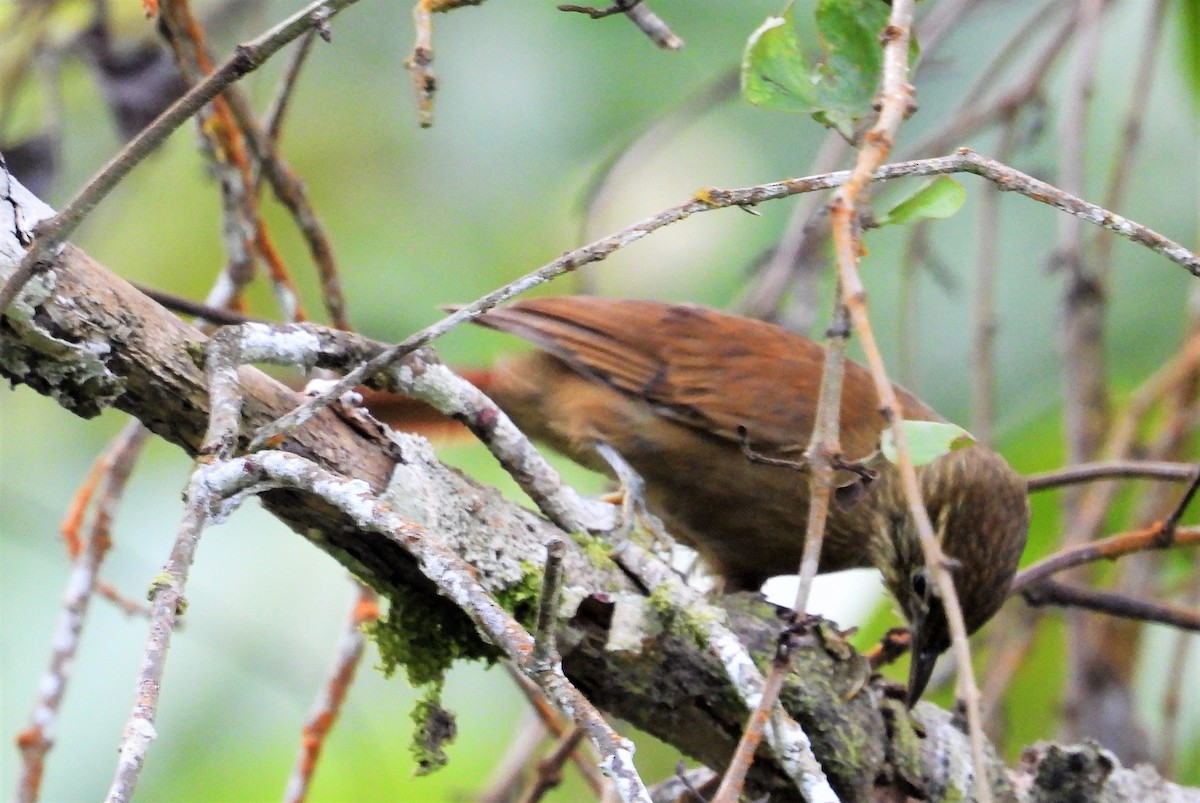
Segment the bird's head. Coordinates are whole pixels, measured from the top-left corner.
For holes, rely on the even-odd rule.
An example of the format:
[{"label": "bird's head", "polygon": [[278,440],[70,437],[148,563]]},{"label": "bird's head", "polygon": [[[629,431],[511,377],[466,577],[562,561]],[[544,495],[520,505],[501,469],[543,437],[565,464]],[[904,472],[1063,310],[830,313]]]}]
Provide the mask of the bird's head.
[{"label": "bird's head", "polygon": [[[947,558],[968,634],[974,632],[990,619],[1005,600],[1025,543],[1030,518],[1025,480],[997,454],[979,445],[947,453],[919,470],[922,493],[939,544]],[[885,580],[909,621],[912,634],[908,700],[910,706],[920,698],[931,676],[936,660],[951,644],[945,609],[932,572],[926,564],[915,525],[907,513],[893,516],[890,523],[892,560],[884,570]]]}]

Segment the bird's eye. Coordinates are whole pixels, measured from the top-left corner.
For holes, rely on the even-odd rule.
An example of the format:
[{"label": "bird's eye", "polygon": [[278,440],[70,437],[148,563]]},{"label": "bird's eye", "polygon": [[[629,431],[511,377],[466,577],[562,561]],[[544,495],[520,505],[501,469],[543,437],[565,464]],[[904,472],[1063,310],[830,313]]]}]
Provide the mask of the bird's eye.
[{"label": "bird's eye", "polygon": [[925,599],[927,594],[928,587],[927,582],[927,574],[925,570],[921,569],[913,573],[910,580],[913,592],[918,598]]}]

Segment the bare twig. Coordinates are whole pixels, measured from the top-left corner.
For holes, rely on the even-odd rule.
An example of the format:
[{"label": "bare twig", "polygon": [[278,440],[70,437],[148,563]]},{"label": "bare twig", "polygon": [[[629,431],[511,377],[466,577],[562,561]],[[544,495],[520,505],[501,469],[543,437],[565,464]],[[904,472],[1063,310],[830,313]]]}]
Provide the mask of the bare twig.
[{"label": "bare twig", "polygon": [[283,796],[285,803],[302,803],[307,797],[314,772],[326,738],[336,721],[362,658],[366,643],[363,625],[376,620],[379,615],[378,598],[376,592],[355,582],[356,600],[345,630],[338,644],[335,661],[328,680],[318,696],[303,730],[300,751]]},{"label": "bare twig", "polygon": [[46,756],[54,744],[53,736],[61,703],[70,681],[70,670],[76,654],[91,598],[97,587],[97,574],[111,544],[111,521],[147,432],[140,422],[134,420],[116,437],[95,464],[100,481],[90,533],[82,548],[72,555],[73,564],[63,602],[63,610],[53,636],[50,665],[38,686],[39,694],[32,713],[29,726],[17,736],[23,764],[13,799],[26,803],[37,800]]},{"label": "bare twig", "polygon": [[157,735],[155,723],[166,658],[172,634],[186,607],[184,588],[202,530],[209,520],[213,500],[208,483],[208,466],[198,465],[187,487],[185,512],[167,563],[152,584],[150,593],[152,608],[149,636],[138,677],[133,711],[123,733],[115,775],[105,803],[126,803],[131,800],[150,744]]},{"label": "bare twig", "polygon": [[1049,605],[1100,612],[1108,615],[1145,622],[1153,622],[1189,631],[1200,632],[1200,611],[1173,605],[1157,603],[1136,599],[1124,594],[1069,585],[1050,580],[1042,580],[1023,589],[1020,593],[1028,604],[1035,607]]},{"label": "bare twig", "polygon": [[1040,491],[1078,483],[1085,483],[1105,479],[1155,479],[1182,482],[1192,481],[1198,474],[1195,464],[1155,461],[1117,461],[1086,463],[1028,476],[1027,484],[1030,491]]},{"label": "bare twig", "polygon": [[[544,692],[511,663],[506,661],[502,663],[512,679],[529,703],[531,709],[541,723],[544,731],[556,737],[560,737],[566,733],[569,727],[562,715],[549,702]],[[581,751],[577,751],[571,755],[577,769],[593,793],[599,797],[603,794],[605,787],[612,785],[596,768],[598,761],[592,759]],[[492,798],[491,803],[499,803],[506,798]],[[499,794],[501,785],[494,785],[494,789]],[[530,747],[530,755],[536,746]]]},{"label": "bare twig", "polygon": [[434,57],[432,42],[432,14],[470,5],[480,5],[484,0],[416,0],[412,11],[416,36],[416,41],[413,52],[405,62],[406,68],[410,71],[418,104],[419,124],[424,129],[433,125],[433,104],[437,88],[437,78],[431,67]]},{"label": "bare twig", "polygon": [[547,544],[547,555],[538,603],[532,660],[533,666],[543,671],[559,660],[554,635],[557,625],[557,612],[563,579],[563,570],[562,557],[566,546],[564,540],[555,538]]},{"label": "bare twig", "polygon": [[974,764],[974,787],[977,800],[990,801],[992,797],[987,771],[982,724],[979,715],[979,695],[972,672],[966,628],[954,583],[924,505],[893,385],[889,380],[867,315],[865,290],[857,268],[862,246],[854,230],[858,197],[887,156],[901,122],[910,113],[914,90],[908,82],[908,51],[913,3],[894,0],[889,23],[884,33],[884,71],[881,85],[879,118],[867,133],[852,175],[835,194],[830,207],[841,294],[863,347],[884,418],[891,428],[898,452],[897,467],[911,516],[916,526],[927,566],[942,601],[951,636],[952,648],[959,667],[959,692],[966,711]]},{"label": "bare twig", "polygon": [[62,245],[97,204],[138,164],[153,151],[176,129],[231,84],[256,69],[285,45],[308,30],[324,22],[358,0],[318,0],[254,39],[237,47],[231,57],[174,103],[132,140],[112,159],[51,219],[39,225],[26,255],[0,291],[0,310],[6,309],[39,266],[49,263]]},{"label": "bare twig", "polygon": [[[298,82],[300,72],[306,62],[316,36],[321,35],[328,41],[328,30],[325,25],[309,31],[301,37],[281,77],[275,94],[263,117],[262,127],[265,141],[276,146],[280,139],[283,122]],[[321,33],[324,26],[325,33]]]},{"label": "bare twig", "polygon": [[1102,560],[1111,560],[1134,553],[1174,546],[1200,546],[1200,527],[1190,527],[1176,528],[1170,541],[1164,538],[1163,524],[1159,522],[1142,529],[1083,544],[1062,550],[1018,572],[1011,585],[1010,594],[1018,591],[1053,574],[1078,566]]},{"label": "bare twig", "polygon": [[[394,346],[347,374],[344,378],[313,399],[256,433],[249,448],[258,448],[269,439],[277,437],[304,423],[315,413],[383,369],[463,323],[533,287],[592,262],[596,262],[659,229],[697,213],[731,207],[753,206],[771,200],[837,187],[851,177],[848,171],[837,172],[735,189],[706,189],[691,199],[583,247],[569,251],[548,264],[489,293]],[[950,156],[883,165],[864,179],[877,182],[906,176],[923,176],[965,172],[982,176],[1006,190],[1015,191],[1127,237],[1200,275],[1200,256],[1148,228],[1062,191],[1044,182],[965,148]]]},{"label": "bare twig", "polygon": [[547,792],[561,784],[563,775],[562,770],[563,765],[575,751],[585,734],[581,728],[573,727],[561,737],[546,757],[537,763],[534,782],[521,799],[522,803],[536,803],[542,799]]},{"label": "bare twig", "polygon": [[600,8],[575,4],[561,4],[556,7],[561,11],[585,14],[592,19],[600,19],[622,13],[658,47],[669,50],[680,50],[684,45],[684,41],[674,33],[668,25],[650,9],[644,0],[617,0],[610,7]]}]

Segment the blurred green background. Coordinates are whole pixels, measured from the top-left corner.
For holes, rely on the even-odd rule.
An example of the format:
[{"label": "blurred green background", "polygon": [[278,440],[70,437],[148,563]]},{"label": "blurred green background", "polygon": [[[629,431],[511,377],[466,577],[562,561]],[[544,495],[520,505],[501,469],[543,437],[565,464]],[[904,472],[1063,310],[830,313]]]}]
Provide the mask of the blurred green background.
[{"label": "blurred green background", "polygon": [[[440,82],[433,129],[419,130],[405,60],[414,40],[408,4],[364,1],[334,20],[332,44],[317,43],[284,133],[283,151],[306,183],[336,247],[353,324],[368,336],[395,341],[438,318],[438,304],[468,301],[580,244],[582,195],[598,170],[650,123],[736,65],[747,36],[780,1],[658,0],[653,6],[688,43],[681,53],[660,52],[620,17],[595,22],[542,4],[490,3],[435,17],[435,66]],[[353,598],[344,570],[250,504],[228,523],[205,533],[188,589],[186,626],[173,643],[154,743],[138,794],[145,801],[269,800],[280,796],[296,752],[301,724],[324,677]],[[0,391],[0,732],[11,737],[24,727],[47,656],[68,567],[56,525],[96,453],[125,423],[120,413],[82,422],[21,386]],[[525,708],[504,673],[463,665],[450,676],[446,701],[458,714],[460,733],[447,770],[417,779],[407,748],[413,695],[402,679],[383,680],[368,657],[316,774],[312,800],[456,800],[481,790]],[[1048,270],[1057,214],[1020,197],[1002,198],[998,374],[1001,448],[1023,472],[1051,468],[1061,461],[1056,331],[1062,279]],[[221,263],[218,198],[195,149],[196,131],[185,126],[101,205],[74,241],[126,279],[202,299]],[[715,107],[620,175],[586,232],[597,237],[681,201],[701,187],[747,185],[803,174],[825,132],[806,118],[757,110],[735,98]],[[734,209],[698,215],[587,269],[601,293],[729,305],[757,257],[777,239],[795,200],[763,205],[755,217]],[[95,601],[48,762],[43,800],[97,800],[108,788],[146,634],[145,623]],[[1197,127],[1180,71],[1179,36],[1168,35],[1160,58],[1131,189],[1119,211],[1187,245],[1197,245]],[[957,291],[921,282],[916,391],[948,417],[967,423],[970,278],[980,182],[967,176],[968,207],[933,229],[936,254],[958,273]],[[1168,261],[1122,242],[1117,244],[1109,342],[1116,387],[1129,390],[1173,352],[1181,335],[1190,278]],[[166,444],[154,442],[138,466],[119,517],[103,578],[138,598],[166,559],[190,462]],[[939,126],[994,50],[1036,4],[984,2],[933,58],[917,84],[920,112],[906,124],[899,149]],[[1088,137],[1089,197],[1098,198],[1115,153],[1134,53],[1150,3],[1125,2],[1108,14]],[[63,70],[64,171],[47,201],[58,206],[120,146],[85,66],[68,61]],[[1049,638],[1011,692],[1012,747],[1053,735],[1061,640]],[[870,234],[864,267],[874,322],[889,356],[896,356],[898,263],[906,232],[890,229]],[[1148,651],[1141,677],[1150,721],[1167,682],[1188,690],[1181,780],[1200,782],[1196,743],[1199,675],[1166,680],[1164,663]],[[496,334],[462,330],[438,344],[452,364],[481,365],[516,344]],[[314,314],[320,306],[307,258],[286,217],[271,201],[268,218]],[[302,5],[271,1],[214,35],[226,49]],[[1045,133],[1013,161],[1033,174],[1054,169],[1057,100],[1049,97]],[[867,617],[867,606],[840,581],[825,585],[820,607],[849,627]],[[485,481],[512,488],[482,449],[455,445],[445,457]],[[671,773],[676,755],[643,739],[637,759],[648,781]],[[1038,498],[1031,556],[1057,533],[1053,497]],[[260,108],[270,100],[280,58],[244,83]],[[1,789],[15,784],[18,756],[12,747],[0,750]],[[265,286],[253,294],[258,315],[275,315]],[[573,292],[579,279],[568,275],[543,292]],[[585,491],[600,488],[597,478],[566,469]],[[892,622],[886,604],[863,639]],[[994,143],[986,135],[964,143],[986,153]],[[581,787],[568,784],[553,799],[575,800]],[[881,189],[881,202],[912,187]]]}]

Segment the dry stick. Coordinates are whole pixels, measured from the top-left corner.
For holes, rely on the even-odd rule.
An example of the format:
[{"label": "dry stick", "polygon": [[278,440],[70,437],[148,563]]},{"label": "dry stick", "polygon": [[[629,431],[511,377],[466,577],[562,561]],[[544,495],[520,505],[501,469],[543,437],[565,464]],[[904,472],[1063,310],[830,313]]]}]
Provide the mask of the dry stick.
[{"label": "dry stick", "polygon": [[[1174,768],[1180,752],[1177,741],[1180,734],[1181,684],[1168,684],[1162,700],[1162,736],[1158,753],[1158,762],[1166,773]],[[1182,447],[1191,434],[1196,414],[1197,394],[1200,389],[1200,377],[1194,372],[1187,381],[1180,383],[1173,395],[1174,408],[1164,429],[1172,434],[1175,448]],[[1166,678],[1182,678],[1186,671],[1193,639],[1181,632],[1175,635],[1175,642]],[[1192,571],[1186,585],[1182,602],[1187,607],[1200,608],[1200,572]],[[1200,330],[1200,312],[1190,305],[1190,327],[1193,333]],[[1187,502],[1181,501],[1167,523],[1176,528]],[[1199,471],[1191,489],[1193,493],[1200,476]],[[1192,287],[1191,300],[1195,300],[1197,290]]]},{"label": "dry stick", "polygon": [[574,4],[561,4],[556,7],[559,11],[585,14],[592,19],[602,19],[619,13],[623,14],[658,47],[669,50],[679,50],[685,45],[684,41],[674,33],[668,25],[650,9],[644,0],[617,0],[614,4],[604,9]]},{"label": "dry stick", "polygon": [[[1068,463],[1080,463],[1093,458],[1099,449],[1108,404],[1103,354],[1104,276],[1084,263],[1082,221],[1072,215],[1059,218],[1059,234],[1055,262],[1067,272],[1062,329],[1064,356],[1063,392]],[[1060,186],[1068,192],[1081,193],[1085,183],[1086,118],[1098,51],[1100,0],[1077,0],[1078,38],[1070,86],[1064,107],[1059,156]],[[1065,508],[1067,526],[1064,545],[1071,546],[1091,538],[1093,533],[1080,530],[1076,524],[1077,495],[1068,493]]]},{"label": "dry stick", "polygon": [[[316,36],[320,35],[328,42],[330,38],[326,25],[311,30],[301,37],[280,79],[276,93],[263,116],[263,134],[265,141],[274,146],[279,143],[284,118],[290,107],[290,103],[299,79],[299,75],[309,56]],[[261,164],[256,163],[255,168],[256,176],[261,168]]]},{"label": "dry stick", "polygon": [[416,38],[412,54],[406,59],[405,64],[411,75],[418,107],[418,123],[423,129],[433,125],[432,113],[434,97],[437,89],[437,78],[431,67],[434,56],[432,44],[432,18],[430,6],[438,0],[415,0],[412,13]]},{"label": "dry stick", "polygon": [[[1126,112],[1120,141],[1117,147],[1107,190],[1102,205],[1110,209],[1119,207],[1125,194],[1133,163],[1133,156],[1137,151],[1141,139],[1142,123],[1151,93],[1163,26],[1168,4],[1167,0],[1156,0],[1150,19],[1130,86],[1129,108]],[[1114,238],[1105,231],[1096,232],[1094,240],[1095,251],[1093,257],[1098,271],[1103,275],[1107,275],[1110,269]]]},{"label": "dry stick", "polygon": [[50,663],[38,687],[38,698],[31,714],[29,726],[18,735],[16,741],[22,757],[22,766],[13,800],[26,803],[38,800],[46,756],[54,744],[53,736],[61,703],[69,684],[71,668],[76,655],[91,598],[96,589],[99,570],[111,544],[110,532],[115,507],[119,502],[147,432],[140,422],[132,420],[111,443],[95,464],[93,471],[99,478],[90,533],[84,546],[73,555],[73,563],[63,601],[63,609],[53,635]]},{"label": "dry stick", "polygon": [[1046,472],[1030,475],[1026,479],[1029,491],[1034,492],[1075,484],[1092,482],[1105,479],[1157,479],[1169,481],[1193,481],[1198,473],[1196,464],[1164,461],[1114,461],[1086,463]]},{"label": "dry stick", "polygon": [[242,349],[230,346],[229,329],[223,329],[210,340],[205,370],[210,405],[209,420],[196,463],[185,491],[185,509],[168,561],[153,583],[149,595],[152,606],[149,637],[139,673],[134,708],[123,734],[116,772],[105,803],[127,803],[134,793],[150,743],[156,738],[155,723],[166,659],[172,634],[186,607],[184,589],[200,536],[212,517],[220,512],[221,499],[214,479],[237,443],[242,403],[237,369]]},{"label": "dry stick", "polygon": [[356,582],[356,601],[337,648],[335,661],[328,680],[315,702],[303,730],[300,751],[285,790],[283,798],[286,803],[302,803],[307,797],[318,760],[326,739],[339,715],[365,650],[366,640],[363,626],[378,619],[379,612],[377,592]]},{"label": "dry stick", "polygon": [[251,41],[238,46],[228,60],[177,100],[136,136],[94,176],[63,208],[56,216],[38,225],[28,252],[0,291],[0,310],[6,309],[31,276],[43,265],[48,263],[92,209],[137,165],[198,110],[235,81],[256,69],[285,45],[308,30],[320,25],[357,0],[318,0]]},{"label": "dry stick", "polygon": [[[352,328],[348,319],[347,306],[341,286],[340,272],[329,236],[320,218],[309,199],[305,185],[279,153],[273,140],[269,138],[258,121],[243,93],[232,86],[225,95],[234,119],[245,138],[257,169],[268,181],[276,198],[290,214],[308,249],[320,279],[322,299],[331,323],[335,328],[348,330]],[[318,26],[315,30],[319,33],[324,26]]]},{"label": "dry stick", "polygon": [[649,8],[646,2],[639,2],[624,11],[627,18],[657,46],[667,50],[678,50],[683,48],[685,43],[664,21]]},{"label": "dry stick", "polygon": [[898,451],[897,465],[906,500],[921,540],[922,551],[942,599],[959,670],[959,688],[967,716],[974,766],[974,786],[977,799],[986,803],[993,798],[988,778],[982,725],[979,715],[979,695],[972,672],[967,634],[954,583],[923,502],[893,386],[889,380],[867,315],[866,294],[857,268],[862,246],[854,230],[858,197],[889,152],[899,126],[911,109],[913,90],[908,81],[908,52],[913,5],[911,0],[893,0],[888,26],[884,32],[884,58],[879,118],[866,135],[851,178],[834,195],[831,212],[833,236],[842,295],[864,349],[884,418],[891,427]]},{"label": "dry stick", "polygon": [[[549,263],[485,295],[367,361],[324,392],[269,425],[260,428],[248,448],[260,448],[267,441],[301,425],[320,410],[369,377],[463,323],[529,289],[582,266],[597,261],[659,229],[699,213],[723,208],[749,206],[798,194],[837,187],[850,178],[850,171],[837,172],[734,189],[712,188],[700,191],[696,197],[594,242],[568,252]],[[1014,191],[1108,229],[1146,247],[1200,276],[1200,256],[1149,228],[1069,194],[1006,165],[964,148],[949,156],[895,163],[879,167],[867,180],[880,181],[904,177],[937,175],[967,172],[986,178],[1008,191]]]},{"label": "dry stick", "polygon": [[[523,695],[547,732],[556,737],[560,737],[566,732],[568,727],[562,720],[562,716],[548,701],[544,691],[524,675],[510,662],[505,661],[503,665]],[[593,793],[599,796],[609,781],[597,771],[597,763],[577,751],[571,756],[578,770]]]},{"label": "dry stick", "polygon": [[[1181,693],[1185,684],[1168,683],[1168,689],[1164,694],[1162,706],[1163,715],[1162,744],[1159,759],[1166,773],[1171,772],[1179,758],[1181,750],[1178,741],[1180,728],[1179,719],[1181,711]],[[1189,656],[1194,639],[1188,638],[1182,631],[1177,636],[1166,678],[1183,678],[1189,663]],[[1193,608],[1200,607],[1200,571],[1192,570],[1184,597],[1184,605]]]},{"label": "dry stick", "polygon": [[563,557],[566,546],[565,541],[560,538],[553,538],[546,546],[547,554],[538,604],[532,658],[532,665],[539,671],[545,671],[560,660],[554,638],[557,622],[558,607],[563,579]]},{"label": "dry stick", "polygon": [[[1100,265],[1089,264],[1084,246],[1084,229],[1079,219],[1063,217],[1058,221],[1058,240],[1053,264],[1065,272],[1061,319],[1063,418],[1068,464],[1094,459],[1102,446],[1109,410],[1107,358],[1104,350],[1107,278]],[[1086,182],[1087,120],[1098,61],[1102,0],[1076,0],[1075,9],[1078,31],[1063,107],[1059,144],[1059,185],[1069,192],[1082,192]],[[1062,699],[1062,737],[1071,742],[1097,730],[1096,708],[1086,702],[1098,672],[1108,675],[1111,661],[1097,640],[1090,638],[1087,619],[1077,607],[1066,610],[1067,642],[1066,676]],[[1099,521],[1086,529],[1079,524],[1081,494],[1073,488],[1064,495],[1062,504],[1063,546],[1070,547],[1094,539],[1099,533]],[[1088,575],[1075,571],[1068,581],[1082,585]],[[1126,717],[1116,714],[1120,722],[1127,722]]]},{"label": "dry stick", "polygon": [[[534,754],[545,739],[548,732],[543,723],[533,711],[526,711],[503,755],[497,762],[484,787],[484,791],[474,796],[475,803],[507,803],[514,800],[519,791],[527,766],[533,762]],[[506,663],[511,672],[516,672]]]},{"label": "dry stick", "polygon": [[[822,376],[811,441],[804,456],[808,477],[799,481],[808,483],[810,501],[796,595],[792,610],[797,617],[803,617],[814,578],[818,569],[830,501],[836,478],[834,460],[840,453],[839,417],[845,349],[849,333],[845,310],[839,297],[826,342]],[[712,803],[737,803],[748,772],[790,666],[790,651],[781,644],[774,657],[758,703],[752,712]]]},{"label": "dry stick", "polygon": [[[228,270],[237,292],[225,305],[240,306],[240,290],[253,279],[255,258],[261,259],[265,264],[277,302],[286,320],[304,320],[308,318],[299,299],[299,293],[262,217],[258,197],[254,190],[255,180],[247,151],[246,137],[234,123],[229,97],[232,91],[213,99],[210,108],[201,113],[199,130],[215,174],[219,177],[225,216],[224,236],[234,269]],[[203,27],[192,13],[189,0],[163,0],[160,17],[172,33],[170,39],[183,70],[194,82],[213,72],[213,66]]]},{"label": "dry stick", "polygon": [[1043,580],[1024,589],[1021,593],[1028,604],[1034,607],[1052,605],[1075,610],[1086,610],[1143,622],[1157,623],[1187,631],[1200,632],[1200,611],[1169,604],[1156,603],[1138,599],[1122,593],[1068,585],[1051,580]]},{"label": "dry stick", "polygon": [[537,803],[552,789],[560,785],[563,778],[562,767],[565,762],[575,751],[585,734],[583,730],[576,726],[563,735],[545,758],[537,763],[535,777],[529,789],[520,799],[524,803]]},{"label": "dry stick", "polygon": [[212,499],[203,467],[198,467],[187,486],[185,512],[167,563],[153,582],[150,593],[152,609],[148,640],[138,677],[134,708],[123,733],[115,775],[105,803],[126,803],[132,798],[150,743],[156,736],[155,723],[166,656],[176,624],[186,605],[183,592],[201,533],[209,517],[209,509]]},{"label": "dry stick", "polygon": [[[1131,454],[1138,429],[1157,403],[1200,367],[1200,328],[1189,335],[1181,350],[1174,355],[1168,363],[1142,382],[1122,412],[1111,425],[1108,439],[1101,453],[1110,460],[1122,460]],[[1095,531],[1102,525],[1112,501],[1111,494],[1107,488],[1097,485],[1081,498],[1077,520],[1082,530]]]},{"label": "dry stick", "polygon": [[1032,565],[1017,573],[1010,588],[1010,595],[1032,584],[1061,571],[1102,560],[1111,560],[1134,553],[1166,548],[1172,546],[1200,546],[1200,527],[1188,527],[1176,528],[1169,540],[1164,537],[1163,522],[1158,522],[1147,527],[1064,549]]}]

